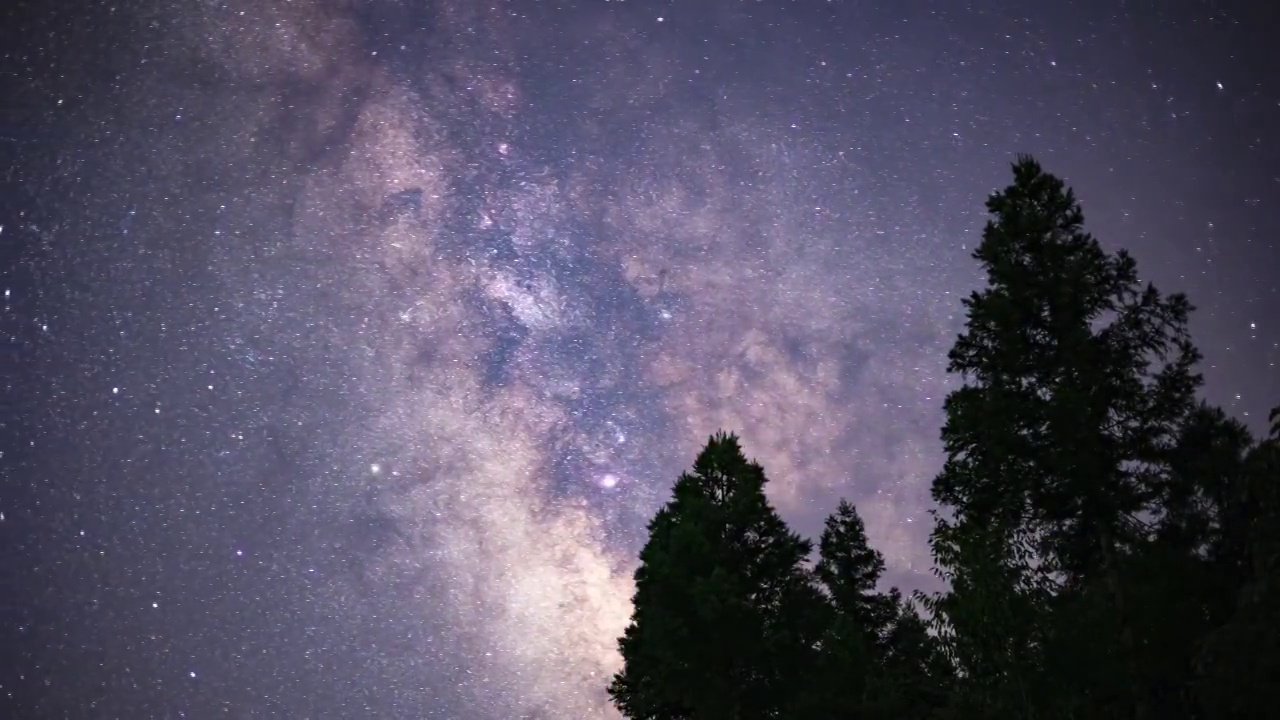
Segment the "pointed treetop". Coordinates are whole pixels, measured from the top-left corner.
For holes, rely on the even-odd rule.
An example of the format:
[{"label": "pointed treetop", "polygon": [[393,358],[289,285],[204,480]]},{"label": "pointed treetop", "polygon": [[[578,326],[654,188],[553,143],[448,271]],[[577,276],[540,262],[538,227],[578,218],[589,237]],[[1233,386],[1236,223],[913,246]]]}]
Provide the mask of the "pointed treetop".
[{"label": "pointed treetop", "polygon": [[746,459],[736,434],[717,431],[710,438],[695,460],[692,470],[682,475],[677,482],[676,491],[677,495],[684,491],[706,496],[717,502],[728,500],[738,490],[756,491],[763,487],[767,480],[759,463]]},{"label": "pointed treetop", "polygon": [[845,591],[862,594],[873,592],[886,567],[882,555],[869,545],[864,523],[858,514],[854,505],[842,498],[835,513],[826,519],[819,546],[822,557],[816,570],[821,580],[833,590],[838,586]]}]

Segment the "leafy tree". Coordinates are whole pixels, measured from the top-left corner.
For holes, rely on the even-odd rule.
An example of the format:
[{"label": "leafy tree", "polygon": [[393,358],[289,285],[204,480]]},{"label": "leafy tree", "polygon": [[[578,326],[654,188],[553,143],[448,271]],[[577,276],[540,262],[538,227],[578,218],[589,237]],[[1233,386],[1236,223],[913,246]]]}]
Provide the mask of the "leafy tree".
[{"label": "leafy tree", "polygon": [[[1247,457],[1255,442],[1247,428],[1216,408],[1200,404],[1182,422],[1167,457],[1163,474],[1157,476],[1154,510],[1149,514],[1151,541],[1131,551],[1120,576],[1130,598],[1135,646],[1133,660],[1139,674],[1132,681],[1146,690],[1151,714],[1163,718],[1195,718],[1196,699],[1192,691],[1197,651],[1207,635],[1231,616],[1248,571],[1248,487]],[[1096,587],[1094,605],[1105,605],[1105,593]],[[1068,631],[1076,622],[1065,616],[1058,622]]]},{"label": "leafy tree", "polygon": [[640,556],[632,621],[619,643],[625,666],[613,679],[608,691],[616,706],[628,718],[650,720],[745,720],[782,717],[785,709],[797,706],[801,678],[812,669],[811,658],[824,622],[821,598],[804,563],[813,545],[790,531],[764,496],[766,477],[760,465],[745,459],[735,435],[713,435],[693,466],[675,485],[673,498],[649,524],[650,537]]},{"label": "leafy tree", "polygon": [[1217,408],[1202,404],[1193,411],[1179,429],[1179,436],[1169,455],[1169,471],[1159,488],[1159,516],[1156,523],[1156,540],[1164,547],[1217,565],[1225,573],[1220,582],[1227,595],[1238,590],[1248,569],[1246,557],[1250,518],[1247,457],[1255,443],[1247,428]]},{"label": "leafy tree", "polygon": [[[1193,408],[1200,377],[1192,370],[1200,357],[1185,328],[1192,307],[1183,295],[1165,295],[1140,281],[1134,260],[1125,252],[1107,253],[1083,228],[1083,214],[1071,190],[1027,156],[1013,165],[1014,183],[986,202],[991,216],[974,256],[987,273],[988,287],[966,299],[967,326],[949,354],[949,370],[966,381],[946,399],[942,437],[948,458],[931,491],[941,507],[931,542],[942,574],[952,582],[953,590],[933,603],[968,681],[1015,703],[1001,710],[1027,717],[1043,713],[1034,709],[1035,668],[1042,667],[1048,613],[1057,594],[1097,586],[1104,588],[1129,679],[1137,679],[1132,605],[1122,581],[1127,557],[1151,536],[1143,518],[1155,514],[1166,457],[1180,425]],[[1135,688],[1127,702],[1135,717],[1147,715],[1146,690]],[[997,637],[1002,622],[1013,628],[1005,638]]]},{"label": "leafy tree", "polygon": [[1198,659],[1199,676],[1194,690],[1206,717],[1212,720],[1230,720],[1268,716],[1271,712],[1274,690],[1280,680],[1280,559],[1280,407],[1270,413],[1271,430],[1269,438],[1252,449],[1247,460],[1248,481],[1244,501],[1247,508],[1241,514],[1248,519],[1246,539],[1247,578],[1236,598],[1236,605],[1226,622],[1209,634],[1202,645]]},{"label": "leafy tree", "polygon": [[927,625],[912,606],[904,600],[895,588],[887,596],[894,606],[894,612],[883,639],[878,671],[872,675],[867,717],[888,719],[909,718],[926,718],[946,707],[952,680],[951,667],[935,638],[928,633]]},{"label": "leafy tree", "polygon": [[958,676],[948,702],[952,717],[977,720],[981,718],[1036,717],[1036,683],[1043,665],[1044,625],[1050,599],[1045,590],[1034,583],[1036,579],[1020,553],[1021,547],[1007,535],[988,537],[967,528],[968,534],[957,534],[945,543],[935,541],[935,555],[939,574],[950,583],[948,592],[921,598],[930,613],[945,653]]}]

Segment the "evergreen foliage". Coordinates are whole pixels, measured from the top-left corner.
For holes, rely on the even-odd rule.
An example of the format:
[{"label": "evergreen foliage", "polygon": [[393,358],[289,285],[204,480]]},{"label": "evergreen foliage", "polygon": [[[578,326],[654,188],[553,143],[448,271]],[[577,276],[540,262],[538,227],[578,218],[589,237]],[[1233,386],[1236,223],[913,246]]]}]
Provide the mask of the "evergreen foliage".
[{"label": "evergreen foliage", "polygon": [[974,256],[987,275],[987,286],[966,299],[967,325],[949,354],[949,370],[963,382],[945,400],[941,438],[947,459],[931,486],[936,509],[930,549],[947,590],[919,598],[925,617],[895,589],[881,589],[885,560],[870,544],[855,506],[843,500],[827,520],[816,547],[790,530],[767,501],[764,469],[745,458],[735,436],[715,434],[652,522],[636,576],[634,616],[619,644],[625,664],[608,689],[625,718],[651,720],[859,719],[864,718],[1223,720],[1266,716],[1270,689],[1280,684],[1280,408],[1270,414],[1270,436],[1258,442],[1244,425],[1199,399],[1198,351],[1189,336],[1190,301],[1141,282],[1135,262],[1125,251],[1109,253],[1083,229],[1083,214],[1071,190],[1027,156],[1013,164],[1013,183],[987,200],[990,217]]}]

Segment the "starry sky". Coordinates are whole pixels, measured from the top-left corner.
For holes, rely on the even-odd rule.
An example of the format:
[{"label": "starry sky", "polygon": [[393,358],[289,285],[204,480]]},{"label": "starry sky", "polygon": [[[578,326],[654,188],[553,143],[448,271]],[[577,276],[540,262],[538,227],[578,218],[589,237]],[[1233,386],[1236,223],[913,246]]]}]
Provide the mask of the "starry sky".
[{"label": "starry sky", "polygon": [[1280,392],[1280,95],[1274,8],[1241,0],[952,1],[228,0],[85,2],[66,12],[23,0],[0,9],[0,287],[0,679],[0,715],[36,718],[448,718],[462,720],[614,718],[603,692],[629,612],[630,579],[646,522],[711,432],[731,429],[771,475],[770,499],[799,530],[812,535],[840,496],[855,500],[897,586],[936,589],[927,552],[929,481],[939,468],[945,354],[963,321],[960,299],[983,280],[970,256],[984,221],[984,197],[1008,183],[1014,153],[1028,152],[1078,190],[1088,226],[1109,249],[1130,248],[1146,279],[1192,297],[1209,398],[1258,428]]}]

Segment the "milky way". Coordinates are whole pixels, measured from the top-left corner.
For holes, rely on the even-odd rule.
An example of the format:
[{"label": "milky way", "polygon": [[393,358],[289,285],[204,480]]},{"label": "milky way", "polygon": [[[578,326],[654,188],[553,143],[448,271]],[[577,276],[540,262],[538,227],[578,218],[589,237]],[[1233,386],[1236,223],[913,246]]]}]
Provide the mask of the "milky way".
[{"label": "milky way", "polygon": [[[426,62],[417,81],[371,66],[336,149],[323,148],[317,169],[297,179],[288,232],[248,269],[239,247],[221,270],[258,334],[278,353],[314,363],[317,338],[336,350],[346,401],[361,408],[331,460],[348,492],[372,498],[368,511],[388,520],[388,534],[365,559],[377,594],[397,593],[396,616],[447,625],[460,638],[471,683],[463,692],[500,718],[543,708],[554,717],[589,717],[606,712],[601,686],[616,666],[615,642],[628,616],[630,561],[640,529],[698,440],[719,427],[738,428],[778,476],[778,503],[799,512],[822,480],[841,482],[849,476],[841,446],[856,426],[850,404],[898,405],[922,385],[908,373],[936,373],[937,359],[914,347],[904,355],[857,354],[856,346],[911,325],[921,340],[935,341],[947,326],[909,281],[929,268],[914,252],[891,263],[885,248],[840,233],[840,213],[863,225],[867,207],[849,205],[821,148],[747,120],[725,119],[716,137],[657,121],[631,149],[627,166],[576,153],[573,143],[527,150],[528,134],[515,129],[533,109],[520,82],[480,59],[491,49],[482,43],[441,59],[445,73]],[[256,17],[243,22],[287,36],[256,49],[250,65],[276,67],[328,52],[305,44],[306,28],[275,28]],[[918,450],[889,436],[867,482],[926,473]],[[888,498],[866,509],[896,548],[908,538]],[[499,45],[509,41],[497,19],[444,12],[448,22],[483,26]],[[322,103],[350,103],[350,90],[321,99],[320,116],[342,116]],[[308,28],[346,22],[343,18],[307,17]],[[436,116],[430,108],[443,103],[468,109]],[[848,403],[851,375],[865,395]],[[866,440],[901,431],[861,429]],[[322,328],[298,338],[297,326]]]},{"label": "milky way", "polygon": [[[31,334],[32,356],[47,366],[49,419],[34,433],[26,467],[58,509],[56,523],[25,515],[43,540],[37,571],[52,576],[51,620],[36,612],[14,622],[33,650],[8,685],[74,715],[292,717],[612,718],[603,689],[619,663],[615,642],[629,616],[630,576],[647,521],[710,432],[732,429],[771,475],[771,500],[804,532],[812,532],[841,495],[855,500],[896,584],[930,588],[928,481],[936,471],[946,349],[961,323],[960,299],[980,280],[970,259],[985,195],[1003,183],[1013,152],[1034,151],[1097,202],[1100,234],[1121,233],[1163,284],[1204,294],[1214,324],[1205,347],[1214,367],[1275,367],[1274,330],[1256,328],[1275,283],[1251,274],[1276,246],[1220,254],[1210,280],[1200,234],[1145,240],[1127,223],[1159,215],[1160,192],[1103,195],[1155,174],[1188,129],[1164,116],[1194,107],[1135,95],[1142,73],[1113,74],[1081,44],[1108,26],[1093,18],[1019,20],[993,7],[954,17],[913,6],[795,11],[768,4],[524,3],[209,0],[101,13],[103,25],[66,31],[107,57],[82,96],[63,88],[30,95],[68,118],[58,150],[25,160],[48,192],[20,217],[48,277],[21,301],[52,326]],[[1280,390],[1275,379],[1251,381],[1248,398],[1218,369],[1213,392],[1254,417]],[[1219,223],[1218,233],[1261,233],[1275,215]],[[1217,205],[1187,208],[1187,225],[1218,216]],[[1248,297],[1220,295],[1226,282],[1248,289]],[[1172,72],[1155,83],[1199,83]]]}]

